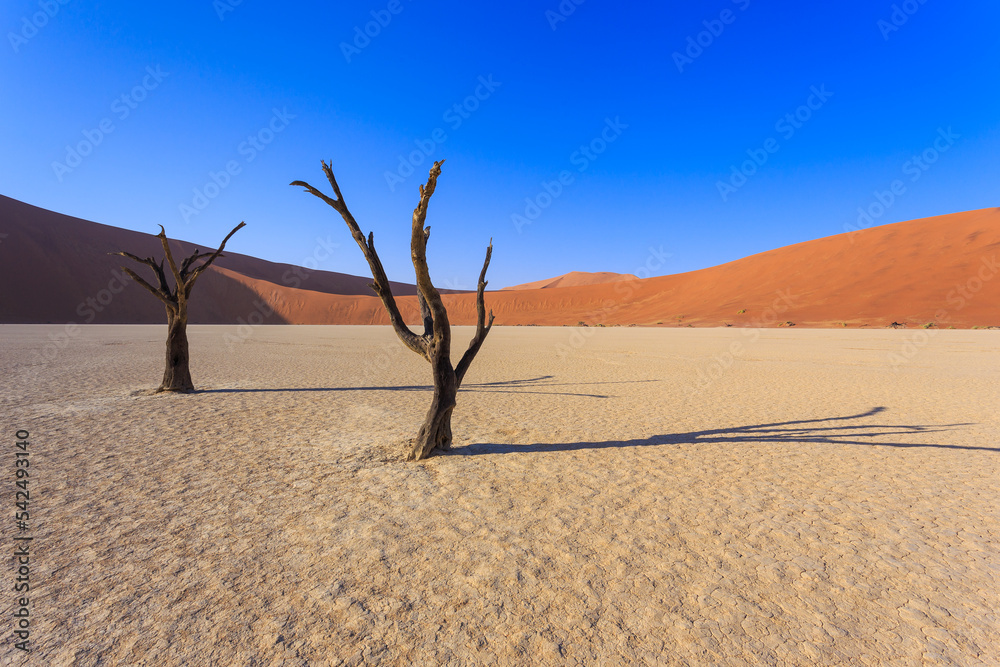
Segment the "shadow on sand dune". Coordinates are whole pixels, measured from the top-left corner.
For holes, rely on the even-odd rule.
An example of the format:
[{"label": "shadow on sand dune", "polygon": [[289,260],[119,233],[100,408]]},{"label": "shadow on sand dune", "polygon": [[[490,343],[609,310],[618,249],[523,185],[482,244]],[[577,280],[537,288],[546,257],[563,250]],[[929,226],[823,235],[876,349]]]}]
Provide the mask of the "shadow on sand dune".
[{"label": "shadow on sand dune", "polygon": [[[536,394],[560,395],[596,398],[609,398],[609,395],[553,391],[531,391],[535,388],[563,386],[584,386],[652,382],[659,380],[641,380],[565,383],[549,382],[555,376],[548,375],[535,378],[484,383],[469,383],[462,386],[459,393],[468,392]],[[354,391],[433,391],[433,385],[413,385],[411,386],[371,386],[349,387],[285,388],[227,388],[202,390],[196,393],[255,393],[278,392],[331,392]]]},{"label": "shadow on sand dune", "polygon": [[807,443],[882,446],[906,448],[913,447],[928,447],[963,450],[980,450],[1000,453],[1000,447],[984,447],[921,443],[880,442],[873,439],[884,436],[937,433],[968,425],[967,423],[918,426],[913,425],[869,424],[836,425],[832,423],[872,417],[886,411],[886,407],[876,407],[866,412],[854,415],[743,426],[685,433],[667,434],[645,439],[618,441],[532,444],[528,445],[479,443],[453,449],[449,455],[523,454],[610,448],[621,448],[679,444],[730,443]]}]

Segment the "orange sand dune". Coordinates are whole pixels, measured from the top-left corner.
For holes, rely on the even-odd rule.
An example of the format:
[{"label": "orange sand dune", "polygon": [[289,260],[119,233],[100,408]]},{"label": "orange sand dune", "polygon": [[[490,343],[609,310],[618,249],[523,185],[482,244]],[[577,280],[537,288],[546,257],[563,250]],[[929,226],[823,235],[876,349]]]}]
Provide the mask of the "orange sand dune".
[{"label": "orange sand dune", "polygon": [[522,284],[503,288],[501,291],[541,289],[548,289],[558,287],[568,287],[585,286],[615,282],[626,280],[638,280],[637,276],[630,274],[622,274],[607,272],[585,272],[573,271],[556,277]]},{"label": "orange sand dune", "polygon": [[[632,276],[610,283],[564,286],[560,279],[589,274],[568,274],[541,288],[487,292],[487,303],[501,325],[607,325],[778,326],[790,322],[798,326],[885,326],[895,321],[913,327],[935,321],[939,327],[1000,326],[1000,209],[993,208],[903,222],[797,244],[694,272],[640,280]],[[163,309],[150,295],[131,283],[122,290],[117,280],[119,260],[104,253],[117,247],[139,254],[159,253],[158,240],[149,235],[87,222],[0,197],[0,266],[0,275],[6,288],[0,306],[0,322],[154,323],[163,321]],[[199,295],[192,303],[192,323],[388,324],[381,302],[369,292],[368,278],[318,271],[306,272],[308,279],[295,281],[302,269],[228,252],[199,282]],[[475,320],[474,293],[445,295],[452,324],[472,324]],[[413,285],[393,284],[404,316],[414,325],[419,319]],[[194,245],[175,241],[181,252],[190,252]],[[493,262],[504,261],[504,249],[497,247]]]},{"label": "orange sand dune", "polygon": [[[790,322],[798,326],[887,326],[895,321],[912,327],[934,322],[941,327],[1000,326],[1000,209],[994,208],[909,221],[815,240],[777,249],[704,270],[642,280],[635,279],[601,285],[487,293],[487,306],[496,313],[498,325],[575,325],[581,321],[591,325],[780,326]],[[310,323],[388,324],[380,302],[375,297],[319,295],[304,301],[291,290],[244,281],[253,291],[269,290],[277,311],[290,321]],[[444,296],[453,325],[475,323],[474,294]],[[401,310],[412,324],[419,320],[415,297],[399,298]],[[493,261],[502,259],[502,248],[498,248]]]}]

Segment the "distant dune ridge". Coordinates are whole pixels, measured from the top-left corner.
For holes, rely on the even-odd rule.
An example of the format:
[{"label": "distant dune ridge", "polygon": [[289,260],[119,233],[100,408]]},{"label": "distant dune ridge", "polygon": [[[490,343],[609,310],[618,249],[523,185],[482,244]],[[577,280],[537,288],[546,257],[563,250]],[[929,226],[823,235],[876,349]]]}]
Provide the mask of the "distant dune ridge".
[{"label": "distant dune ridge", "polygon": [[630,280],[638,280],[638,277],[632,274],[622,274],[607,272],[585,272],[573,271],[556,277],[504,288],[500,291],[543,289],[549,289],[559,287],[572,287],[602,284]]},{"label": "distant dune ridge", "polygon": [[[935,321],[939,327],[1000,326],[1000,208],[990,208],[887,225],[791,245],[699,271],[640,280],[628,274],[576,272],[487,294],[487,307],[495,311],[497,325],[562,325],[767,326],[886,326],[895,321],[914,328]],[[0,323],[164,323],[163,307],[137,286],[122,281],[119,259],[105,254],[121,248],[142,256],[161,253],[156,236],[102,225],[55,213],[0,196],[0,246],[0,276],[6,288],[0,301]],[[389,324],[380,301],[368,288],[369,278],[278,264],[228,251],[199,283],[199,297],[192,302],[191,323]],[[452,324],[475,324],[475,293],[445,295]],[[394,282],[402,314],[414,325],[420,319],[413,286]],[[180,254],[190,254],[195,245],[174,240]],[[498,244],[493,262],[504,261],[504,248]]]}]

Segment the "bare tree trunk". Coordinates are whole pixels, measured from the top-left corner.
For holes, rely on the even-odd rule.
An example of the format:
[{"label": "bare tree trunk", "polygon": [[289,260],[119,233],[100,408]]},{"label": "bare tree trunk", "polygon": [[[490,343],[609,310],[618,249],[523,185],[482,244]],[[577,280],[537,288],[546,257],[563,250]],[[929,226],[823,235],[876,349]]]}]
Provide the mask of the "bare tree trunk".
[{"label": "bare tree trunk", "polygon": [[160,386],[157,391],[162,392],[169,391],[183,393],[194,393],[194,387],[190,372],[189,359],[189,347],[186,333],[187,317],[174,314],[168,308],[168,332],[166,344],[166,361],[164,375]]},{"label": "bare tree trunk", "polygon": [[[163,226],[157,237],[160,241],[171,273],[174,279],[174,287],[170,287],[164,267],[164,259],[157,263],[152,257],[142,258],[124,251],[109,253],[126,257],[151,268],[156,278],[157,286],[152,285],[126,266],[121,268],[137,283],[162,301],[166,308],[168,323],[168,332],[166,344],[166,361],[164,375],[157,392],[168,392],[191,393],[195,391],[189,368],[189,351],[186,329],[188,318],[187,303],[196,280],[222,253],[228,240],[246,224],[242,222],[224,238],[217,251],[200,253],[197,249],[178,266],[173,256]],[[196,263],[205,260],[201,265]]]},{"label": "bare tree trunk", "polygon": [[434,392],[431,404],[407,460],[421,460],[429,456],[434,449],[445,451],[450,450],[452,443],[451,416],[457,401],[458,382],[449,357],[436,352],[432,361],[434,386]]}]

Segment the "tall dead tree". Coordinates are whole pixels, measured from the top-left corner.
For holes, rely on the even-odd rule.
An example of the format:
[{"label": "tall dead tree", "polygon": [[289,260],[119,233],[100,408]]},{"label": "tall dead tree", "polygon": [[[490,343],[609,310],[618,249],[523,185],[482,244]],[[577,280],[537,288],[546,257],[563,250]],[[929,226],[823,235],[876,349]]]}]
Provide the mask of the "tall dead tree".
[{"label": "tall dead tree", "polygon": [[[225,238],[216,251],[200,253],[198,249],[178,266],[174,259],[163,227],[158,235],[173,279],[173,289],[169,286],[162,258],[158,264],[152,257],[142,258],[124,251],[109,254],[123,256],[150,267],[154,273],[158,286],[154,286],[127,267],[121,267],[130,277],[164,303],[167,315],[168,327],[166,346],[166,365],[162,381],[157,392],[167,391],[185,393],[195,392],[189,368],[189,349],[186,331],[188,319],[188,304],[193,286],[200,275],[220,256],[229,239],[246,224],[242,221]],[[202,264],[195,266],[200,260],[206,260]]]},{"label": "tall dead tree", "polygon": [[388,313],[393,329],[404,345],[429,361],[432,367],[434,391],[431,405],[407,460],[420,460],[429,456],[434,449],[449,450],[452,443],[451,415],[456,403],[457,392],[469,367],[482,345],[494,321],[492,310],[487,324],[484,300],[485,278],[492,254],[492,239],[487,250],[477,289],[477,321],[476,330],[467,350],[457,365],[453,366],[451,358],[451,331],[447,312],[440,295],[430,278],[426,257],[426,248],[431,228],[424,226],[429,201],[435,190],[443,161],[434,162],[427,183],[420,186],[420,200],[413,213],[411,232],[411,256],[415,271],[423,334],[414,333],[404,322],[391,291],[389,281],[375,249],[372,232],[366,239],[346,204],[330,165],[321,161],[323,171],[334,191],[334,197],[330,197],[303,181],[293,181],[291,185],[300,186],[332,207],[342,216],[370,266],[374,280],[370,286],[381,299]]}]

